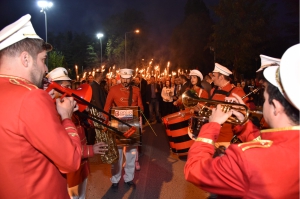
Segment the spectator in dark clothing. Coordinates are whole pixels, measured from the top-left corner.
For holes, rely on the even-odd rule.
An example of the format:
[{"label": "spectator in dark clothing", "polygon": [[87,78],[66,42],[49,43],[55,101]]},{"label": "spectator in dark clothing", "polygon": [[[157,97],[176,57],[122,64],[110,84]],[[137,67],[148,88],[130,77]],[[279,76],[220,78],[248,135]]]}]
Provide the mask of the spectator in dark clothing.
[{"label": "spectator in dark clothing", "polygon": [[[184,75],[180,75],[179,77],[181,84],[181,88],[179,92],[179,96],[177,100],[172,103],[176,106],[178,106],[178,102],[181,101],[181,97],[184,92],[190,88],[190,80],[188,80],[188,78]],[[182,110],[184,110],[184,106],[182,105],[181,104],[179,108]]]},{"label": "spectator in dark clothing", "polygon": [[149,106],[150,122],[154,122],[154,118],[156,117],[156,121],[159,123],[162,123],[159,109],[159,105],[161,96],[161,90],[160,86],[156,83],[155,82],[155,77],[153,76],[151,76],[150,80],[150,84],[147,85],[146,90],[146,102]]},{"label": "spectator in dark clothing", "polygon": [[[91,89],[92,87],[92,95],[91,104],[101,109],[104,109],[104,107],[107,95],[103,86],[100,86],[100,84],[103,79],[103,73],[99,72],[95,72],[94,80],[90,83]],[[94,128],[88,128],[87,131],[87,140],[89,144],[94,144],[96,134]]]},{"label": "spectator in dark clothing", "polygon": [[104,88],[100,86],[100,83],[103,79],[103,74],[100,72],[95,72],[95,74],[93,82],[91,83],[90,84],[92,88],[92,96],[91,103],[99,108],[103,109],[105,104],[106,98],[107,96]]},{"label": "spectator in dark clothing", "polygon": [[[140,89],[142,101],[144,109],[144,113],[143,113],[147,119],[148,117],[149,119],[149,108],[147,103],[146,102],[146,88],[148,83],[147,82],[142,76],[139,72],[136,77],[137,79],[138,77],[139,83],[137,84]],[[142,117],[142,123],[145,124],[145,119],[146,118]],[[136,79],[135,81],[137,81]]]}]

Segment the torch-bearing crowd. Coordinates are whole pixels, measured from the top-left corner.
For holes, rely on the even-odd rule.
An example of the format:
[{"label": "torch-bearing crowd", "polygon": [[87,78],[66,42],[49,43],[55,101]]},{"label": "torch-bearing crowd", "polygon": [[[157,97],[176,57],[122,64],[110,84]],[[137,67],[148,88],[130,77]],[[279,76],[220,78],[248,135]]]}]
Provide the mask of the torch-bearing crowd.
[{"label": "torch-bearing crowd", "polygon": [[[79,81],[72,81],[64,67],[58,67],[51,71],[46,67],[47,52],[52,51],[52,46],[37,35],[31,23],[31,16],[27,14],[15,22],[3,28],[0,32],[0,90],[2,94],[0,101],[1,118],[0,131],[0,152],[1,156],[0,169],[0,198],[85,198],[89,172],[89,158],[95,155],[104,156],[111,150],[107,140],[98,139],[104,131],[111,128],[111,117],[131,127],[123,136],[130,139],[132,129],[142,134],[146,126],[161,122],[161,133],[168,128],[168,119],[176,113],[188,113],[194,118],[204,118],[204,111],[206,120],[190,138],[193,142],[188,148],[186,164],[182,173],[187,181],[208,192],[210,198],[299,198],[299,122],[300,96],[297,90],[300,83],[300,43],[289,47],[279,59],[260,54],[261,66],[257,71],[255,79],[248,80],[244,79],[240,80],[232,78],[232,71],[220,63],[215,63],[213,71],[205,75],[196,69],[166,78],[158,78],[154,76],[145,79],[143,74],[128,68],[119,69],[119,78],[107,78],[104,72],[96,72]],[[112,161],[111,178],[111,191],[117,192],[121,179],[128,189],[137,189],[134,178],[135,171],[143,169],[138,160],[143,146],[130,143],[125,146],[121,145],[111,146],[115,148],[116,158]],[[132,107],[138,107],[140,125],[136,128],[109,114],[111,109],[115,107],[128,110]],[[83,93],[87,97],[84,103],[77,96]],[[99,119],[90,120],[87,116],[96,110],[93,115]]]}]

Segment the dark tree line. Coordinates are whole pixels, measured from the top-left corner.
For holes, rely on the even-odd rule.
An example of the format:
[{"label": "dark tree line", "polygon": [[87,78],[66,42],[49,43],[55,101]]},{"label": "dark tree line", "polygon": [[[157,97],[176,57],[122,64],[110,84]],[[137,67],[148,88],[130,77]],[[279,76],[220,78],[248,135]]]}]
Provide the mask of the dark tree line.
[{"label": "dark tree line", "polygon": [[[299,42],[299,2],[295,0],[288,0],[284,2],[287,7],[289,20],[278,22],[278,13],[276,13],[276,5],[266,1],[258,0],[219,0],[218,5],[209,9],[202,0],[187,0],[184,10],[184,17],[174,30],[167,45],[163,48],[150,37],[149,30],[154,28],[147,21],[143,13],[137,10],[129,9],[111,16],[103,24],[105,35],[102,39],[102,59],[107,68],[114,65],[118,68],[123,68],[125,63],[125,32],[126,34],[126,53],[127,67],[134,69],[143,66],[147,66],[148,60],[153,59],[153,63],[163,66],[167,61],[171,61],[172,67],[186,69],[198,69],[205,74],[212,70],[216,61],[239,74],[253,76],[260,64],[259,53],[280,58],[285,49],[294,44]],[[87,70],[100,67],[100,46],[99,41],[96,37],[81,33],[66,32],[57,34],[49,33],[49,41],[54,47],[53,55],[49,54],[49,69],[54,68],[60,65],[74,71],[74,66],[78,65],[80,73],[82,69]],[[141,30],[139,34],[133,33],[137,29]]]}]

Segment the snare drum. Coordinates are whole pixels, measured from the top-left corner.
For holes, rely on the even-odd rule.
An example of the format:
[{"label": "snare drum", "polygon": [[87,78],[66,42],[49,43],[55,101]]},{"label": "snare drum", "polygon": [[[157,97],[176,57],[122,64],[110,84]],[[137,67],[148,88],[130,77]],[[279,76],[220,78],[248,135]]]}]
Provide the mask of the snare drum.
[{"label": "snare drum", "polygon": [[191,139],[188,134],[188,122],[192,115],[189,111],[190,110],[185,110],[183,111],[177,112],[163,117],[163,120],[166,128],[166,132],[168,136],[170,147],[173,153],[174,153],[178,155],[186,155],[189,149],[194,142],[195,141]]}]

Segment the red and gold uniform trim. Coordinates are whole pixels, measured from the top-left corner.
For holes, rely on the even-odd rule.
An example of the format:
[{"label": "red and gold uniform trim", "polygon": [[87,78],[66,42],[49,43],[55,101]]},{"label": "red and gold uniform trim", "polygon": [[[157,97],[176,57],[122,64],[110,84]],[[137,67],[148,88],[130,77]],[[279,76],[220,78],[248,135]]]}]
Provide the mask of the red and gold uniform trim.
[{"label": "red and gold uniform trim", "polygon": [[289,127],[278,128],[272,129],[266,129],[261,131],[261,133],[277,132],[280,132],[290,130],[300,130],[300,126],[291,126]]},{"label": "red and gold uniform trim", "polygon": [[199,137],[194,141],[198,141],[206,143],[213,145],[214,145],[214,141],[211,139]]},{"label": "red and gold uniform trim", "polygon": [[267,148],[271,147],[271,146],[273,142],[274,141],[268,140],[257,140],[259,141],[254,141],[238,144],[238,148],[239,146],[243,152],[244,151],[251,148]]},{"label": "red and gold uniform trim", "polygon": [[0,77],[8,78],[8,80],[11,84],[20,86],[24,86],[22,87],[29,89],[27,90],[32,90],[32,88],[34,89],[38,89],[38,87],[33,84],[29,81],[23,78],[14,76],[6,75],[0,75]]}]

